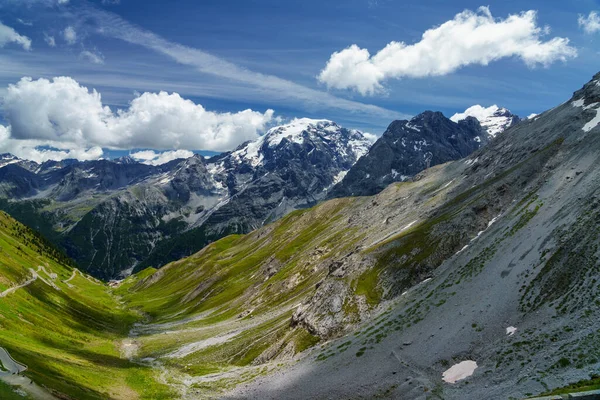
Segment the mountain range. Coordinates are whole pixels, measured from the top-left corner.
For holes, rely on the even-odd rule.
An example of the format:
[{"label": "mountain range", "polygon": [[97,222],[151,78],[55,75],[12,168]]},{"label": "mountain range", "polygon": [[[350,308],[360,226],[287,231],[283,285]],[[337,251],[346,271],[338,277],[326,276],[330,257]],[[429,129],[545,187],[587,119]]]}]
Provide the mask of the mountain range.
[{"label": "mountain range", "polygon": [[44,234],[65,250],[82,269],[101,279],[117,278],[148,266],[156,267],[196,252],[212,241],[233,233],[247,233],[296,209],[310,207],[325,197],[327,192],[369,148],[370,142],[359,131],[345,129],[330,121],[324,120],[296,119],[288,124],[273,128],[256,140],[243,144],[233,151],[207,159],[198,155],[156,166],[142,164],[128,157],[113,160],[85,161],[67,160],[59,162],[50,161],[39,164],[6,154],[0,156],[0,192],[8,201],[0,201],[0,207]]},{"label": "mountain range", "polygon": [[[1,279],[0,359],[8,372],[0,370],[0,394],[11,400],[17,385],[42,398],[113,399],[146,398],[302,399],[309,398],[503,399],[590,389],[598,385],[600,327],[597,295],[599,288],[600,188],[600,72],[562,105],[511,126],[465,157],[426,168],[401,182],[393,182],[375,195],[327,199],[312,207],[301,207],[246,234],[232,234],[210,243],[200,251],[159,268],[147,268],[109,286],[74,268],[67,257],[39,234],[1,212],[0,216],[0,261]],[[245,145],[232,153],[208,160],[193,158],[185,161],[208,170],[226,160],[247,157],[259,166],[269,158]],[[317,122],[299,133],[304,139],[261,139],[259,148],[297,144],[310,154],[307,142],[331,122]],[[155,188],[175,176],[168,168],[151,178]],[[434,112],[420,116],[456,128]],[[399,121],[400,131],[407,135],[407,121]],[[482,134],[481,123],[467,119]],[[187,186],[207,187],[207,181]]]}]

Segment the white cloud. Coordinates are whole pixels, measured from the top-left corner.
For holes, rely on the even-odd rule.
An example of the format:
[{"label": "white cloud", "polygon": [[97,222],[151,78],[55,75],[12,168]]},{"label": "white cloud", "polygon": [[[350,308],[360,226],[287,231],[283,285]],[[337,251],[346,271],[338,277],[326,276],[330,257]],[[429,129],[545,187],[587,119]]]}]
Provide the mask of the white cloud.
[{"label": "white cloud", "polygon": [[72,26],[67,26],[63,32],[63,36],[67,44],[72,45],[76,43],[77,39],[77,34],[75,30]]},{"label": "white cloud", "polygon": [[11,124],[12,139],[51,142],[55,148],[59,142],[68,149],[86,149],[94,146],[119,149],[146,148],[163,150],[180,149],[198,149],[219,151],[230,150],[243,142],[257,138],[274,119],[272,109],[262,113],[247,109],[236,113],[220,113],[208,111],[200,105],[185,99],[176,93],[144,93],[132,100],[128,108],[113,111],[102,103],[100,94],[94,90],[90,91],[69,77],[59,77],[52,80],[24,78],[17,83],[9,86],[3,100],[3,106],[7,121]]},{"label": "white cloud", "polygon": [[188,150],[181,150],[167,151],[158,153],[154,151],[150,150],[145,150],[130,154],[130,156],[139,161],[145,164],[152,165],[161,165],[169,162],[176,159],[188,158],[192,157],[194,153]]},{"label": "white cloud", "polygon": [[337,97],[329,93],[309,88],[296,83],[274,76],[253,71],[198,49],[171,42],[153,33],[138,27],[124,20],[119,16],[113,13],[88,6],[82,7],[79,16],[83,19],[95,21],[98,26],[98,33],[144,47],[166,56],[181,64],[191,66],[201,73],[224,79],[230,82],[236,82],[259,91],[262,99],[267,97],[272,101],[283,104],[296,104],[300,102],[307,108],[312,110],[335,109],[349,111],[353,113],[388,119],[405,117],[405,114],[380,107]]},{"label": "white cloud", "polygon": [[9,43],[15,43],[21,46],[26,50],[31,50],[31,40],[26,36],[21,35],[12,28],[7,26],[0,22],[0,48],[4,46]]},{"label": "white cloud", "polygon": [[446,75],[468,65],[485,65],[503,58],[512,57],[520,58],[528,67],[539,65],[547,66],[558,60],[564,61],[577,55],[577,50],[569,45],[569,39],[558,37],[543,41],[542,37],[549,33],[549,27],[538,27],[536,11],[528,11],[515,15],[510,15],[505,19],[494,19],[488,7],[480,7],[477,12],[466,10],[458,14],[451,20],[424,32],[420,41],[411,45],[401,42],[392,42],[372,57],[368,50],[353,45],[339,52],[333,53],[325,68],[320,73],[318,80],[330,88],[341,89],[352,89],[364,95],[370,95],[383,90],[382,80],[406,77],[411,78]]},{"label": "white cloud", "polygon": [[[64,145],[64,143],[33,140],[20,140],[11,138],[11,128],[0,125],[0,152],[5,153],[10,153],[20,158],[34,161],[39,163],[51,160],[78,159],[81,160],[92,160],[99,159],[103,154],[103,150],[98,146],[88,148],[71,144]],[[53,149],[48,149],[49,145]]]},{"label": "white cloud", "polygon": [[362,132],[363,135],[369,142],[374,143],[378,140],[378,136],[374,134],[367,132]]},{"label": "white cloud", "polygon": [[31,21],[27,21],[20,18],[15,19],[21,24],[25,26],[33,26],[33,23]]},{"label": "white cloud", "polygon": [[104,57],[101,52],[95,51],[93,51],[85,50],[80,53],[80,58],[88,61],[94,64],[104,64]]},{"label": "white cloud", "polygon": [[600,17],[597,12],[593,11],[586,17],[581,14],[578,19],[578,24],[586,33],[591,34],[595,33],[600,31]]},{"label": "white cloud", "polygon": [[70,0],[58,0],[58,4],[68,4]]},{"label": "white cloud", "polygon": [[56,42],[54,36],[51,36],[45,33],[44,34],[44,39],[47,44],[51,47],[55,47],[56,46]]}]

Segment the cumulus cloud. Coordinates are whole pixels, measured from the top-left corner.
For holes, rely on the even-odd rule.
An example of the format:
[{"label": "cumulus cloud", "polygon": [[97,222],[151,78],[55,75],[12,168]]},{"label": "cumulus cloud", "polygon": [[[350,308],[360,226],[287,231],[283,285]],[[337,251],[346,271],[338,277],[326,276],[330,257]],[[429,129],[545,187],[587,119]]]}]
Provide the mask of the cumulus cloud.
[{"label": "cumulus cloud", "polygon": [[14,85],[9,85],[3,100],[3,106],[6,119],[11,124],[11,138],[15,140],[30,140],[46,142],[57,148],[56,142],[69,149],[88,149],[95,146],[105,148],[122,149],[145,148],[162,150],[197,149],[220,151],[229,150],[243,142],[257,138],[274,120],[272,109],[262,113],[247,109],[236,113],[219,113],[206,110],[203,106],[183,98],[178,93],[143,93],[131,101],[128,108],[114,111],[102,104],[101,95],[95,90],[90,90],[69,77],[59,77],[52,80],[24,78]]},{"label": "cumulus cloud", "polygon": [[581,29],[583,29],[585,33],[592,34],[600,31],[600,17],[597,12],[593,11],[587,16],[580,15],[578,19],[578,23]]},{"label": "cumulus cloud", "polygon": [[456,15],[453,19],[423,33],[421,41],[410,45],[403,42],[392,42],[374,55],[356,45],[334,53],[318,77],[319,81],[331,88],[340,89],[352,89],[364,95],[370,95],[383,90],[382,80],[406,77],[411,78],[446,75],[468,65],[485,65],[503,58],[512,57],[520,58],[527,66],[532,67],[539,65],[546,66],[559,60],[564,61],[577,55],[576,49],[569,45],[569,39],[557,37],[544,41],[543,36],[549,34],[550,28],[537,25],[537,11],[528,11],[515,15],[510,15],[505,19],[497,19],[493,17],[488,7],[480,7],[477,12],[466,10]]},{"label": "cumulus cloud", "polygon": [[75,30],[72,26],[67,26],[63,32],[63,36],[67,44],[72,45],[76,43],[77,39],[77,34]]},{"label": "cumulus cloud", "polygon": [[12,28],[0,22],[0,48],[10,43],[15,43],[19,45],[26,50],[31,50],[31,40],[27,36],[21,35]]},{"label": "cumulus cloud", "polygon": [[58,142],[54,142],[35,140],[20,140],[12,138],[11,133],[11,126],[7,127],[0,125],[0,153],[10,153],[20,158],[34,161],[40,163],[50,160],[79,159],[80,160],[96,160],[103,156],[103,150],[99,147],[95,146],[89,148],[71,145]]},{"label": "cumulus cloud", "polygon": [[97,51],[93,51],[85,50],[80,53],[80,58],[88,61],[94,64],[104,64],[104,58],[103,54]]},{"label": "cumulus cloud", "polygon": [[161,165],[169,162],[176,159],[188,158],[192,157],[194,153],[188,150],[176,150],[161,152],[156,152],[152,150],[145,150],[130,154],[130,156],[139,161],[145,164],[152,165]]}]

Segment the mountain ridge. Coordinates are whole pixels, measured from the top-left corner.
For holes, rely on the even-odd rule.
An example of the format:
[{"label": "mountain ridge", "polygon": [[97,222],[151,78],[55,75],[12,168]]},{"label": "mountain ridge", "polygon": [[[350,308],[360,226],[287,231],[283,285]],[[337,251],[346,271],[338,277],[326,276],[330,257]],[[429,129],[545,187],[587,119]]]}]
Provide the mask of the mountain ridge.
[{"label": "mountain ridge", "polygon": [[34,215],[28,215],[25,221],[42,230],[74,257],[83,269],[103,279],[111,279],[149,265],[158,266],[198,251],[205,245],[230,233],[246,233],[295,209],[314,205],[326,195],[328,189],[367,151],[370,142],[359,131],[346,129],[328,120],[315,120],[304,118],[273,128],[256,140],[240,145],[236,150],[208,158],[198,155],[156,166],[135,162],[130,156],[112,161],[104,160],[79,162],[75,160],[49,161],[40,164],[18,159],[11,155],[2,156],[6,166],[0,168],[0,192],[6,197],[19,201],[3,205],[19,216],[24,216],[24,210],[35,211]]}]

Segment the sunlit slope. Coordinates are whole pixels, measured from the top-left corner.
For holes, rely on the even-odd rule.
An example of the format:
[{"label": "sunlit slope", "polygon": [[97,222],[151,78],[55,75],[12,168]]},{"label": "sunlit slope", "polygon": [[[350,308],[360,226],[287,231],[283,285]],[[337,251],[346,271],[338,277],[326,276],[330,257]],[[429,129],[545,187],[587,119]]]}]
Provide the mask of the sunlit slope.
[{"label": "sunlit slope", "polygon": [[[154,382],[152,370],[131,363],[120,355],[121,339],[127,335],[130,325],[140,316],[125,309],[115,296],[110,294],[107,286],[84,275],[64,264],[67,260],[33,232],[4,213],[0,213],[0,292],[0,346],[5,348],[14,359],[28,367],[25,375],[59,398],[80,399],[113,399],[160,398],[165,389]],[[3,384],[2,390],[8,392],[12,391]]]},{"label": "sunlit slope", "polygon": [[[467,159],[431,168],[418,175],[413,182],[392,185],[376,196],[335,200],[296,213],[246,236],[224,238],[191,257],[128,279],[119,290],[125,300],[147,313],[151,323],[136,328],[139,356],[170,368],[169,381],[177,385],[183,395],[210,394],[278,366],[312,344],[345,335],[381,312],[387,313],[352,340],[345,337],[304,359],[302,368],[260,387],[254,396],[258,398],[352,396],[359,390],[367,397],[389,389],[399,398],[418,397],[412,386],[400,388],[394,381],[417,376],[428,389],[436,388],[456,398],[488,392],[487,386],[495,385],[498,399],[508,391],[520,397],[568,382],[575,376],[582,379],[577,366],[593,366],[597,361],[592,344],[597,336],[586,336],[588,329],[597,329],[590,304],[596,304],[598,151],[600,140],[592,124],[599,98],[598,76],[575,94],[572,101],[516,126]],[[475,375],[485,372],[511,384],[498,384],[491,375],[470,381],[469,392],[442,385],[441,373],[453,361],[459,361],[473,356],[483,366]],[[527,364],[537,372],[525,379],[518,373]],[[508,342],[506,330],[513,323],[519,330]],[[537,358],[527,350],[530,343],[541,353]],[[401,350],[410,357],[398,364]],[[402,296],[417,286],[410,299]],[[552,338],[558,345],[543,344]],[[561,378],[543,381],[549,375]]]},{"label": "sunlit slope", "polygon": [[[415,182],[392,185],[378,196],[332,200],[310,209],[297,211],[279,221],[244,236],[230,236],[214,243],[195,255],[168,265],[158,270],[149,269],[125,280],[117,290],[127,304],[144,312],[148,318],[145,324],[134,327],[135,341],[139,349],[136,358],[168,369],[169,381],[179,389],[182,397],[199,393],[208,396],[270,370],[319,342],[344,334],[370,318],[384,299],[393,297],[426,277],[442,260],[455,252],[493,218],[495,210],[488,210],[477,216],[460,216],[462,202],[449,203],[451,191],[461,182],[453,182],[447,176],[457,174],[468,167],[463,163],[432,168]],[[459,219],[464,223],[454,235],[443,234],[441,229]],[[431,213],[445,204],[444,212],[435,218]],[[397,261],[393,249],[401,253]]]}]

